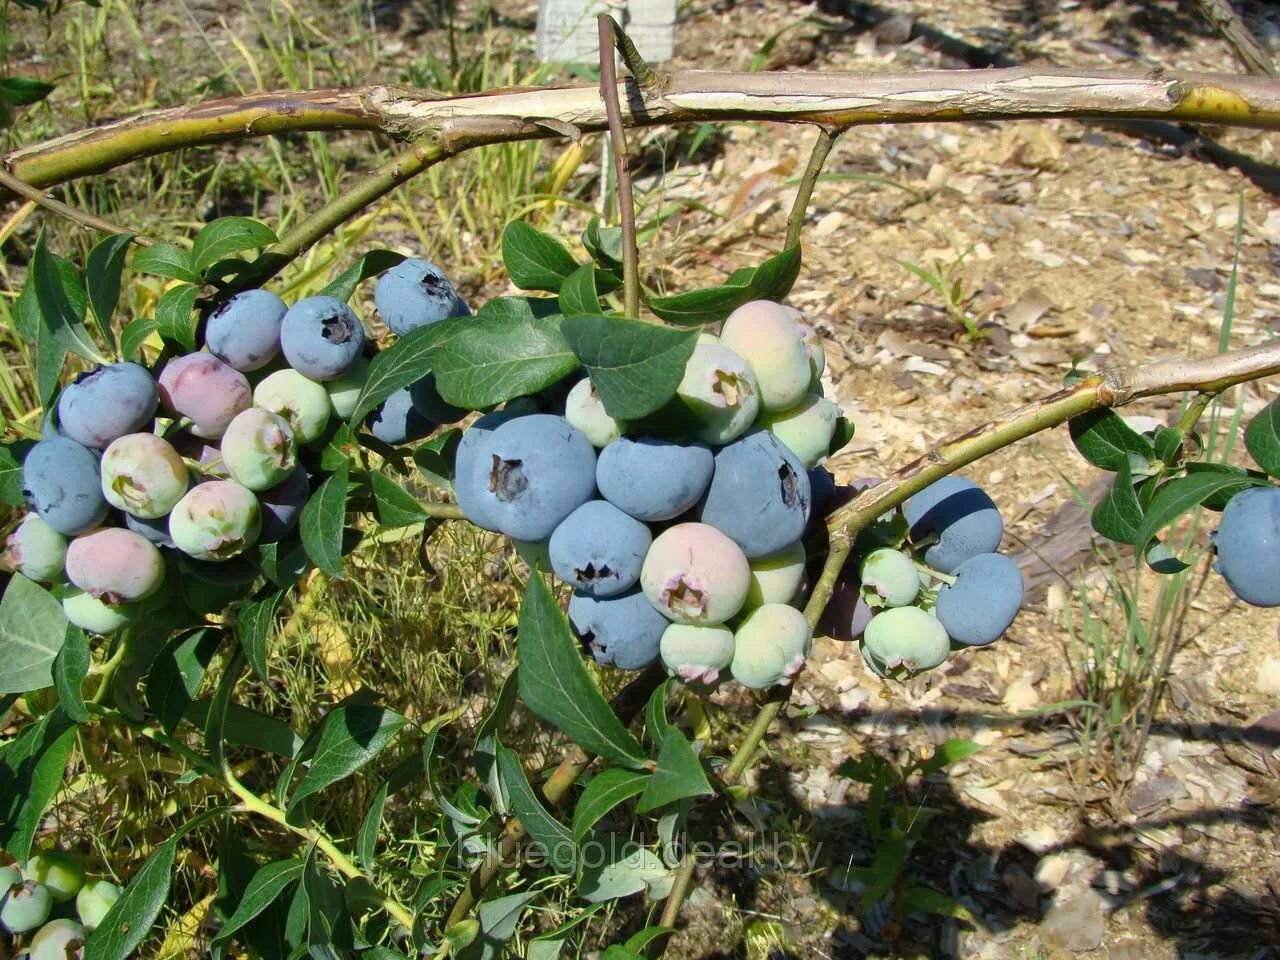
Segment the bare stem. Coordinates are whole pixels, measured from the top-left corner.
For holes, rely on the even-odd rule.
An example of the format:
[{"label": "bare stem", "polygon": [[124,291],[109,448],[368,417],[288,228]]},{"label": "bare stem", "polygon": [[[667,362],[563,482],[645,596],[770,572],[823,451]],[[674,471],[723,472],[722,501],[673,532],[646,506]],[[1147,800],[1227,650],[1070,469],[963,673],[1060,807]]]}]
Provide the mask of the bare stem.
[{"label": "bare stem", "polygon": [[609,15],[603,13],[597,17],[599,44],[599,61],[601,74],[600,93],[604,102],[615,168],[619,213],[623,237],[623,262],[624,314],[632,318],[639,318],[640,292],[638,269],[638,250],[634,206],[625,135],[623,131],[615,63],[614,37],[622,34],[621,29]]},{"label": "bare stem", "polygon": [[1236,13],[1229,0],[1196,0],[1202,14],[1219,32],[1248,72],[1256,75],[1273,76],[1277,73],[1275,62],[1266,48],[1261,44]]},{"label": "bare stem", "polygon": [[789,248],[799,244],[804,221],[809,203],[818,178],[831,150],[844,128],[830,128],[823,126],[819,128],[818,138],[814,145],[796,195],[788,220],[785,246]]},{"label": "bare stem", "polygon": [[74,222],[88,229],[112,235],[127,234],[130,238],[130,242],[143,247],[152,245],[153,241],[145,237],[137,235],[89,212],[77,208],[48,196],[39,189],[24,182],[0,166],[0,184],[13,192],[51,213]]}]

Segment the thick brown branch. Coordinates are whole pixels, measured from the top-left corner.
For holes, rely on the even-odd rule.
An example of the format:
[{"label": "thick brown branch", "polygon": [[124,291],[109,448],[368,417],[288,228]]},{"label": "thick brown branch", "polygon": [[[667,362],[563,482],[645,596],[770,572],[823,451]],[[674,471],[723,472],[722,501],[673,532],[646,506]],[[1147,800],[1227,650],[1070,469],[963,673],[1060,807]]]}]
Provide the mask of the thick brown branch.
[{"label": "thick brown branch", "polygon": [[[981,70],[924,71],[905,74],[677,72],[663,75],[659,87],[639,103],[620,88],[624,126],[647,126],[746,118],[838,126],[881,123],[1046,118],[1144,118],[1280,129],[1280,81],[1231,75],[1170,72],[1143,73],[1027,68]],[[435,148],[447,154],[485,144],[557,136],[567,129],[596,133],[606,128],[605,110],[595,85],[509,89],[446,99],[387,86],[265,94],[155,111],[11,152],[3,159],[7,168],[26,183],[41,187],[106,170],[131,160],[184,148],[288,131],[341,129],[377,131],[420,143],[436,140]]]}]

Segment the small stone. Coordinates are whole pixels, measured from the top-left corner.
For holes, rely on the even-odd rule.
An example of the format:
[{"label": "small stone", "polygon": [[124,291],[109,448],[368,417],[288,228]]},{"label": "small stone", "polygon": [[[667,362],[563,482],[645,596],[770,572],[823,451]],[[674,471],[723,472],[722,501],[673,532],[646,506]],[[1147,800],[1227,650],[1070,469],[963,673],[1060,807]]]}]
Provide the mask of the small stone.
[{"label": "small stone", "polygon": [[1080,953],[1096,949],[1101,945],[1106,926],[1105,903],[1101,896],[1091,888],[1068,899],[1054,903],[1041,925],[1041,935],[1048,942],[1075,953]]},{"label": "small stone", "polygon": [[1072,863],[1069,857],[1060,853],[1054,853],[1043,857],[1037,864],[1035,871],[1035,879],[1040,891],[1047,893],[1057,889],[1064,882],[1070,871]]}]

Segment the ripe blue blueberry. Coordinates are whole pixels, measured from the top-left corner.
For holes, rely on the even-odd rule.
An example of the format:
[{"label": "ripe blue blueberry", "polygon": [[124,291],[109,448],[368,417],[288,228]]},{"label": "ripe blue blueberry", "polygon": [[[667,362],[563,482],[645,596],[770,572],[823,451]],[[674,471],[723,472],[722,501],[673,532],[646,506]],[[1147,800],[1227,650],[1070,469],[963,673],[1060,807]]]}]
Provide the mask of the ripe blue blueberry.
[{"label": "ripe blue blueberry", "polygon": [[595,490],[596,452],[584,435],[559,416],[537,414],[506,420],[490,433],[477,436],[471,445],[460,444],[456,462],[455,483],[460,505],[471,521],[519,540],[534,541],[549,538],[557,526],[573,511],[591,498]]},{"label": "ripe blue blueberry", "polygon": [[331,296],[313,296],[297,302],[286,313],[282,321],[280,335],[281,347],[285,357],[291,367],[310,379],[320,381],[337,379],[353,367],[361,354],[365,343],[365,331],[360,321],[346,303]]},{"label": "ripe blue blueberry", "polygon": [[714,457],[708,448],[699,444],[683,444],[657,439],[623,437],[612,442],[601,451],[597,464],[596,481],[602,496],[615,506],[638,520],[652,522],[673,519],[696,505],[710,483],[714,466]]},{"label": "ripe blue blueberry", "polygon": [[504,410],[491,412],[479,418],[464,431],[455,454],[454,487],[459,504],[469,522],[496,533],[498,516],[497,503],[488,495],[489,473],[491,466],[493,434],[499,426],[515,418],[516,412]]},{"label": "ripe blue blueberry", "polygon": [[904,679],[941,665],[950,651],[950,640],[944,627],[934,615],[914,606],[906,606],[884,610],[872,616],[863,633],[862,650],[864,660],[872,671],[882,677]]},{"label": "ripe blue blueberry", "polygon": [[469,312],[459,298],[454,287],[437,265],[422,259],[407,259],[382,274],[376,285],[374,295],[377,310],[386,324],[396,335],[401,336],[418,327],[428,325],[453,316],[466,316]]},{"label": "ripe blue blueberry", "polygon": [[1022,604],[1024,587],[1021,574],[1016,563],[1005,555],[980,554],[965,561],[955,571],[956,583],[939,588],[934,612],[953,642],[972,646],[989,644],[1002,635],[1015,618]]},{"label": "ripe blue blueberry", "polygon": [[390,395],[380,406],[370,413],[366,420],[366,427],[375,437],[389,444],[398,444],[421,439],[429,435],[437,425],[420,412],[415,405],[411,387],[403,387]]},{"label": "ripe blue blueberry", "polygon": [[734,657],[735,643],[733,631],[721,625],[697,625],[670,623],[661,635],[660,654],[668,673],[688,683],[712,684],[718,681],[722,672],[728,668]]},{"label": "ripe blue blueberry", "polygon": [[234,296],[209,315],[206,323],[205,340],[209,351],[237,370],[247,372],[262,368],[279,354],[281,324],[288,307],[275,293],[261,289],[245,290]]},{"label": "ripe blue blueberry", "polygon": [[1002,539],[1003,525],[998,509],[990,497],[971,480],[949,474],[910,498],[904,511],[913,544],[934,540],[925,550],[924,559],[927,565],[944,573],[952,573],[966,560],[979,554],[996,552]]},{"label": "ripe blue blueberry", "polygon": [[258,542],[266,544],[279,542],[297,526],[301,511],[310,495],[310,486],[306,470],[298,464],[285,480],[270,489],[258,492],[257,496],[260,505],[262,526]]},{"label": "ripe blue blueberry", "polygon": [[777,552],[800,539],[804,531],[810,507],[810,486],[807,471],[794,454],[771,433],[757,430],[722,448],[715,455],[715,467],[712,479],[701,508],[701,521],[717,528],[737,542],[749,559]]},{"label": "ripe blue blueberry", "polygon": [[98,457],[86,447],[67,437],[54,437],[39,441],[29,451],[23,465],[23,492],[31,506],[48,525],[61,534],[73,536],[98,526],[108,513],[108,505],[102,493]]},{"label": "ripe blue blueberry", "polygon": [[1246,603],[1262,607],[1280,606],[1280,489],[1273,487],[1248,488],[1233,496],[1222,513],[1218,527],[1212,538],[1217,554],[1215,569],[1222,574],[1235,594]]},{"label": "ripe blue blueberry", "polygon": [[660,640],[669,621],[656,610],[639,589],[615,596],[599,598],[575,592],[569,603],[568,614],[576,634],[588,647],[596,662],[626,670],[639,670],[651,664],[658,656]]},{"label": "ripe blue blueberry", "polygon": [[17,571],[32,580],[49,583],[62,580],[68,541],[35,513],[28,513],[16,529],[8,536],[4,553],[4,561],[7,568]]},{"label": "ripe blue blueberry", "polygon": [[88,447],[104,448],[113,440],[123,435],[140,431],[149,426],[155,415],[158,399],[156,382],[145,368],[135,363],[122,362],[103,366],[80,376],[63,390],[58,402],[58,418],[61,431],[70,438]]},{"label": "ripe blue blueberry", "polygon": [[638,582],[644,560],[652,539],[648,527],[606,501],[594,499],[577,508],[556,527],[550,539],[549,554],[555,574],[578,591],[594,597],[615,596],[628,590]]}]

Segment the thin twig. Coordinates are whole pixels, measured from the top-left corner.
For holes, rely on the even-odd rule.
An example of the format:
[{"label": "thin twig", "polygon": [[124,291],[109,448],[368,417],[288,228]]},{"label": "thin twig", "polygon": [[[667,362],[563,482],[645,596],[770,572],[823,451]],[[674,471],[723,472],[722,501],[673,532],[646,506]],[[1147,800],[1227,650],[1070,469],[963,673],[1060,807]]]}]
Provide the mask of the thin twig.
[{"label": "thin twig", "polygon": [[638,269],[638,249],[631,181],[627,156],[626,140],[622,125],[613,41],[614,36],[621,34],[621,29],[608,14],[603,14],[597,17],[599,44],[599,59],[601,75],[600,92],[604,101],[616,175],[616,185],[623,241],[624,314],[632,318],[639,318],[640,292]]},{"label": "thin twig", "polygon": [[1274,76],[1277,72],[1275,62],[1266,48],[1261,44],[1236,13],[1229,0],[1195,0],[1202,14],[1219,32],[1248,72],[1255,75]]},{"label": "thin twig", "polygon": [[643,58],[630,38],[616,21],[608,17],[611,26],[613,42],[627,67],[641,89],[647,94],[656,94],[661,86],[661,77]]},{"label": "thin twig", "polygon": [[151,246],[154,242],[145,237],[133,233],[91,213],[84,211],[48,196],[39,189],[26,183],[7,171],[4,167],[0,164],[0,184],[20,196],[53,214],[72,221],[85,228],[111,235],[128,235],[132,243],[144,247]]},{"label": "thin twig", "polygon": [[841,127],[831,128],[820,126],[818,136],[811,153],[788,218],[786,241],[786,247],[790,248],[799,244],[802,230],[809,202],[822,169],[834,144],[845,128]]}]

